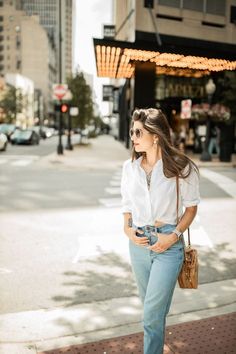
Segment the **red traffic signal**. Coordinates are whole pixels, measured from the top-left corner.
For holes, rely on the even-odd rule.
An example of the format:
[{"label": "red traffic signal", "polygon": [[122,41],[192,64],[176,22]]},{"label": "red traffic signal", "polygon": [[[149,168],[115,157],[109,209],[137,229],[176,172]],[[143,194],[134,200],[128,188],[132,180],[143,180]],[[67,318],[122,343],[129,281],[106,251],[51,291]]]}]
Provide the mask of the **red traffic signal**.
[{"label": "red traffic signal", "polygon": [[69,108],[70,107],[66,104],[61,104],[60,109],[61,112],[63,113],[67,113]]}]

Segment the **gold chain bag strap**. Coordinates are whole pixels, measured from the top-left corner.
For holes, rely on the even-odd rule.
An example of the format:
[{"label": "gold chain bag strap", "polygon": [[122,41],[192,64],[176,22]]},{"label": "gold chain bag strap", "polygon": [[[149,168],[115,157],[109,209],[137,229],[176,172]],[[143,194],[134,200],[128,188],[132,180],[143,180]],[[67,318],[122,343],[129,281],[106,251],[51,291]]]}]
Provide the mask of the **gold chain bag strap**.
[{"label": "gold chain bag strap", "polygon": [[[192,248],[191,246],[190,239],[190,230],[188,227],[188,244],[186,247],[185,242],[183,237],[182,235],[182,239],[184,246],[184,259],[181,271],[180,272],[178,278],[178,283],[180,288],[195,289],[197,289],[198,285],[198,255],[197,250]],[[180,178],[176,177],[177,202],[177,225],[179,222],[179,179]]]}]

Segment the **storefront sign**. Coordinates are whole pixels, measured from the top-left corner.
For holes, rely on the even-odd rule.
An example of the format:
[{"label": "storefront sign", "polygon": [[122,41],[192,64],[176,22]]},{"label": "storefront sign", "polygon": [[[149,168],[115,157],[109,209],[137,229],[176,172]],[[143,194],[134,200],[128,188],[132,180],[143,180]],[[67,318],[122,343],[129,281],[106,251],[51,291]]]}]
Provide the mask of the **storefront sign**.
[{"label": "storefront sign", "polygon": [[182,100],[181,103],[181,112],[180,117],[183,119],[189,119],[191,118],[191,114],[192,100],[190,99],[185,99],[187,100]]}]

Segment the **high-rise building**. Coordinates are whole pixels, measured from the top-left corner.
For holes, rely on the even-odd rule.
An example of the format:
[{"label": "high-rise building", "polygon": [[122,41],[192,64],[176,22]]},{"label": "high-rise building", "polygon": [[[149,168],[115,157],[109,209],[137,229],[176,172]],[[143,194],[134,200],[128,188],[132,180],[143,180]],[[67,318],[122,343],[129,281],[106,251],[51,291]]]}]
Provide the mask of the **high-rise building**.
[{"label": "high-rise building", "polygon": [[[60,0],[16,0],[16,4],[17,8],[21,8],[23,10],[29,15],[38,15],[40,19],[40,24],[45,28],[47,32],[49,37],[54,41],[57,51],[57,70],[59,74],[59,70],[59,6]],[[66,82],[66,77],[71,75],[72,69],[72,34],[73,0],[62,0],[61,3],[61,14],[62,12],[61,21],[62,47],[61,60],[62,78],[62,82]]]},{"label": "high-rise building", "polygon": [[40,25],[38,16],[27,16],[25,12],[21,10],[16,10],[14,2],[5,0],[1,9],[1,32],[3,39],[0,45],[1,52],[0,53],[0,75],[5,77],[7,73],[16,74],[20,74],[33,81],[34,87],[42,92],[44,99],[44,103],[45,111],[48,112],[52,111],[52,103],[50,99],[51,95],[52,84],[56,82],[56,55],[55,46],[48,36],[44,28]]}]

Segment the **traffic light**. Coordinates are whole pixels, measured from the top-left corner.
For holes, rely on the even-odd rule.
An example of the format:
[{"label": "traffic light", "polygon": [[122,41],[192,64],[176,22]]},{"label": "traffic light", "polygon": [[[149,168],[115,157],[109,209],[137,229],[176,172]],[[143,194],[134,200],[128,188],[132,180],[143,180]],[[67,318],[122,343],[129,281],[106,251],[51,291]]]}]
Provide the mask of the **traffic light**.
[{"label": "traffic light", "polygon": [[68,104],[63,103],[62,105],[61,103],[60,109],[61,113],[67,113],[69,109],[69,108]]}]

